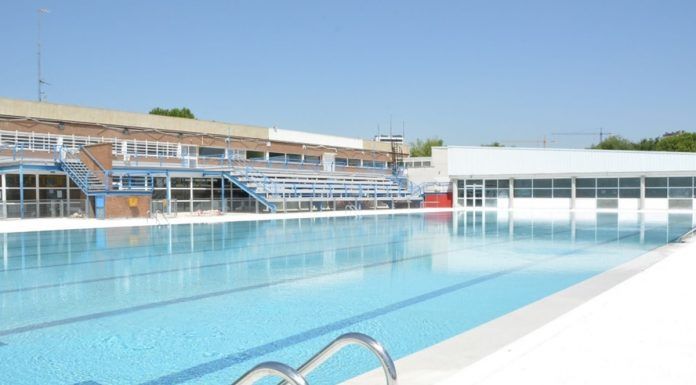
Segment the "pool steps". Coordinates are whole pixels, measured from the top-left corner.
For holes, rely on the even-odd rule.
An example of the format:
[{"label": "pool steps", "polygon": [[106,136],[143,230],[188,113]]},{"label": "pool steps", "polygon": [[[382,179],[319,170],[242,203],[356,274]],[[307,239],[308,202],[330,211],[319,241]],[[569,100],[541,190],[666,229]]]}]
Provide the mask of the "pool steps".
[{"label": "pool steps", "polygon": [[279,385],[307,385],[306,376],[319,366],[326,361],[343,348],[350,345],[356,345],[364,347],[373,353],[379,360],[384,372],[387,385],[398,385],[396,370],[393,360],[381,343],[370,337],[364,334],[351,332],[341,335],[313,356],[296,370],[284,364],[276,362],[267,362],[259,364],[247,372],[234,382],[232,385],[249,385],[267,376],[276,376],[284,379]]}]

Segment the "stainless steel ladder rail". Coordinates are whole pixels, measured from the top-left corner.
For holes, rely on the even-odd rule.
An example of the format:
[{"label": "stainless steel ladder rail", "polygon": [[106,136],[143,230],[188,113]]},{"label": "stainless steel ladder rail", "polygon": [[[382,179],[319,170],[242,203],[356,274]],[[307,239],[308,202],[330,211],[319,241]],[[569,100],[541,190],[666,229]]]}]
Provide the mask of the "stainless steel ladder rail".
[{"label": "stainless steel ladder rail", "polygon": [[[360,333],[351,332],[340,336],[330,343],[311,358],[298,368],[297,372],[303,376],[307,375],[343,348],[350,345],[356,345],[364,347],[373,353],[379,360],[385,376],[387,385],[398,385],[396,369],[392,359],[382,344],[367,335]],[[287,385],[289,381],[283,381],[278,385]]]},{"label": "stainless steel ladder rail", "polygon": [[690,230],[682,235],[676,240],[679,242],[686,242],[686,239],[690,237],[691,236],[696,235],[696,227],[695,227]]},{"label": "stainless steel ladder rail", "polygon": [[250,385],[263,378],[271,376],[283,378],[283,383],[294,385],[308,385],[304,376],[294,369],[284,364],[276,362],[266,362],[258,365],[248,371],[235,381],[231,385]]}]

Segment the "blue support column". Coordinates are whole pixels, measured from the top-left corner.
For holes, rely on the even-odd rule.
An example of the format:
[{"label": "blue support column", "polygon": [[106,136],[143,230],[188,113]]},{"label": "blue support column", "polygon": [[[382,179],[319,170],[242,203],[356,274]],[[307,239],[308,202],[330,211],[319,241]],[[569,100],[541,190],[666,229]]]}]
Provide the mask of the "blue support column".
[{"label": "blue support column", "polygon": [[171,180],[169,172],[167,172],[166,175],[166,193],[167,207],[167,211],[168,215],[171,215],[172,211],[171,202]]},{"label": "blue support column", "polygon": [[24,177],[23,167],[22,163],[20,163],[19,168],[19,178],[20,200],[20,218],[24,220],[24,186],[23,175]]},{"label": "blue support column", "polygon": [[224,213],[226,211],[225,192],[225,178],[223,177],[221,177],[221,205],[222,210],[220,210]]}]

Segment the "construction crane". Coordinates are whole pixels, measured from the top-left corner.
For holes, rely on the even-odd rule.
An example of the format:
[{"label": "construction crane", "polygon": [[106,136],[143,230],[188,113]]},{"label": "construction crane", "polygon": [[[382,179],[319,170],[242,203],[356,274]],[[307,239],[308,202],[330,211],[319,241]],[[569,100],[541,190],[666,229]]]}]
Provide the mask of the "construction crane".
[{"label": "construction crane", "polygon": [[546,136],[544,136],[540,139],[534,140],[512,140],[500,141],[499,143],[505,145],[528,144],[539,145],[541,144],[543,148],[547,148],[548,145],[556,142],[553,140],[548,140]]},{"label": "construction crane", "polygon": [[605,137],[609,137],[616,134],[609,132],[605,132],[603,128],[599,128],[599,132],[555,132],[551,134],[554,136],[597,136],[598,134],[599,139],[599,143],[603,142]]}]

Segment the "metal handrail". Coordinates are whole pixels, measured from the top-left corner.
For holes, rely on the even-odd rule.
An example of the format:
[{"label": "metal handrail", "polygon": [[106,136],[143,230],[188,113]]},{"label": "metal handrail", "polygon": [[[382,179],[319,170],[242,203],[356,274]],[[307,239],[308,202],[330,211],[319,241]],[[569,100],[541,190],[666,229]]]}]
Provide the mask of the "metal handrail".
[{"label": "metal handrail", "polygon": [[692,235],[696,234],[696,227],[693,228],[679,237],[678,240],[680,242],[685,242],[685,239]]},{"label": "metal handrail", "polygon": [[[358,345],[366,348],[374,354],[379,359],[386,378],[386,385],[398,385],[396,370],[393,360],[381,343],[370,337],[361,333],[350,332],[340,336],[330,343],[306,362],[298,368],[297,372],[303,376],[307,375],[343,348],[350,345]],[[283,381],[278,385],[286,385],[288,381]]]},{"label": "metal handrail", "polygon": [[283,383],[286,383],[294,385],[309,385],[304,377],[304,376],[294,369],[284,364],[277,362],[266,362],[258,365],[248,371],[233,383],[231,385],[250,385],[263,378],[271,376],[274,376],[283,378]]}]

